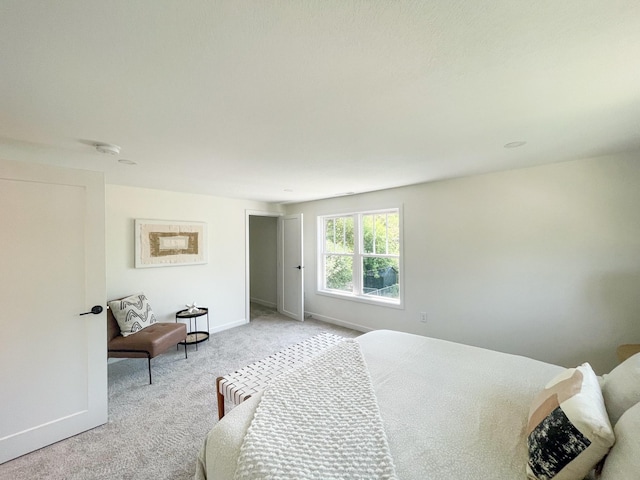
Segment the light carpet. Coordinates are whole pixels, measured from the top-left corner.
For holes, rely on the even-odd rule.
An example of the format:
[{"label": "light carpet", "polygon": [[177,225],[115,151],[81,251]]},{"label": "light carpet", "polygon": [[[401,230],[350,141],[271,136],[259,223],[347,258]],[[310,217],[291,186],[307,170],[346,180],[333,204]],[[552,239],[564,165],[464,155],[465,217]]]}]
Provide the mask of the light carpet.
[{"label": "light carpet", "polygon": [[[0,479],[22,480],[37,478],[56,480],[130,479],[145,480],[187,480],[193,477],[198,452],[208,431],[217,421],[217,408],[215,390],[215,379],[319,333],[330,332],[350,338],[358,336],[360,332],[313,320],[298,322],[287,318],[268,308],[252,305],[252,321],[248,324],[211,335],[210,340],[199,344],[197,351],[190,345],[187,360],[182,349],[170,351],[152,360],[153,385],[148,385],[147,361],[143,359],[129,359],[109,364],[109,420],[107,424],[11,461],[0,465]],[[234,406],[227,403],[227,411]]]}]

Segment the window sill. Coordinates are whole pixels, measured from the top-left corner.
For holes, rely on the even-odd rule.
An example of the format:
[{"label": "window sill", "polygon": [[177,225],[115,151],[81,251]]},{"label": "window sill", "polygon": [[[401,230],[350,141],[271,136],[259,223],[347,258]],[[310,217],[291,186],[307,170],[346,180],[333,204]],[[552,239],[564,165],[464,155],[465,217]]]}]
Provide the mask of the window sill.
[{"label": "window sill", "polygon": [[388,300],[376,299],[364,296],[358,296],[346,293],[340,293],[336,291],[318,290],[317,289],[316,294],[323,296],[361,303],[378,306],[397,309],[404,309],[401,299],[397,300]]}]

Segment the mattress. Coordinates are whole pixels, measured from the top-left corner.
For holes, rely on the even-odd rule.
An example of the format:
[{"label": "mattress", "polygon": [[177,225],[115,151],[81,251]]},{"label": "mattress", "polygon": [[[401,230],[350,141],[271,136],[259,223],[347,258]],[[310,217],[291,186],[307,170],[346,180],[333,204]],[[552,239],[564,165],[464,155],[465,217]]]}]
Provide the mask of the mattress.
[{"label": "mattress", "polygon": [[[407,480],[444,479],[461,480],[490,478],[494,480],[526,479],[527,452],[525,430],[530,403],[537,392],[564,368],[527,358],[421,336],[380,329],[357,337],[369,371],[398,477]],[[198,459],[196,479],[219,480],[233,478],[242,441],[260,399],[259,393],[232,410],[209,432]]]}]

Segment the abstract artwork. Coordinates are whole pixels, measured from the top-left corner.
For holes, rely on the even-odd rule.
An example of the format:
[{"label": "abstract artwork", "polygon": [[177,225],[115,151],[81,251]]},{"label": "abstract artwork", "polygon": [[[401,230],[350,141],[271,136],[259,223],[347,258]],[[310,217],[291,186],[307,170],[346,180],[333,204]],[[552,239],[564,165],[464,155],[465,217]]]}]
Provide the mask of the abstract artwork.
[{"label": "abstract artwork", "polygon": [[135,219],[135,268],[194,265],[207,263],[207,240],[206,223],[202,222],[174,221],[143,219]]}]

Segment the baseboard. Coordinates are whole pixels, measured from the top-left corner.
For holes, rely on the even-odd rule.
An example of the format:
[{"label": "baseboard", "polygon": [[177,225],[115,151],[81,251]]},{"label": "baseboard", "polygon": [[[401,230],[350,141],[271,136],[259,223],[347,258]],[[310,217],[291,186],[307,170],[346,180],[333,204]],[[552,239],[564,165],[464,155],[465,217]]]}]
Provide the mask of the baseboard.
[{"label": "baseboard", "polygon": [[345,321],[331,317],[307,311],[305,314],[305,318],[310,318],[332,324],[348,328],[365,333],[373,330],[372,328],[361,325],[354,323]]},{"label": "baseboard", "polygon": [[233,322],[225,323],[225,324],[212,327],[209,332],[212,334],[243,325],[247,324],[250,322],[249,321],[245,319],[241,319]]},{"label": "baseboard", "polygon": [[250,302],[270,308],[276,309],[277,308],[277,304],[275,303],[260,299],[254,298],[250,298]]}]

